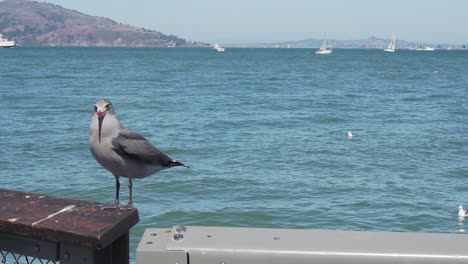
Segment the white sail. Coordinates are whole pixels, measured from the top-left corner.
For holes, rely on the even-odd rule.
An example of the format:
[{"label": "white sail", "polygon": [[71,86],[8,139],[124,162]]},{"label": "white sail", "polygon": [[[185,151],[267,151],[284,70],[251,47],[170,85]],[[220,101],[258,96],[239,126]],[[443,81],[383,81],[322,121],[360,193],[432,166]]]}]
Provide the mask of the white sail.
[{"label": "white sail", "polygon": [[320,50],[325,50],[327,46],[327,39],[324,39],[322,44],[320,48]]},{"label": "white sail", "polygon": [[389,44],[387,48],[389,49],[393,49],[394,51],[395,47],[395,39],[392,39],[392,40]]},{"label": "white sail", "polygon": [[395,52],[396,42],[396,40],[394,36],[393,36],[391,41],[387,47],[388,48],[384,49],[384,51],[391,52]]}]

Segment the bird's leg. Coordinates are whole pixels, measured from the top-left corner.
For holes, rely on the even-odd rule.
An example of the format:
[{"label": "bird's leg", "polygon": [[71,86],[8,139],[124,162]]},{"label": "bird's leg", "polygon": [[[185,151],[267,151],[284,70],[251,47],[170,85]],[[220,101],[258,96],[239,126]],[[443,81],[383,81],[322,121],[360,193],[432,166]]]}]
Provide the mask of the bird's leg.
[{"label": "bird's leg", "polygon": [[129,201],[127,205],[123,207],[120,207],[120,210],[130,210],[134,208],[133,205],[132,193],[132,189],[133,185],[132,180],[133,179],[129,178],[129,184],[128,182],[129,192]]},{"label": "bird's leg", "polygon": [[115,199],[114,203],[106,204],[101,205],[101,210],[112,209],[114,209],[119,208],[120,202],[119,203],[119,198],[120,184],[119,177],[116,176],[115,178],[116,180],[116,188]]},{"label": "bird's leg", "polygon": [[119,201],[119,196],[120,186],[120,182],[118,177],[116,177],[116,187],[115,200],[115,204],[118,206],[120,202]]},{"label": "bird's leg", "polygon": [[133,205],[132,194],[132,190],[133,184],[131,178],[129,178],[129,185],[128,183],[129,191],[129,200],[128,205],[132,206]]}]

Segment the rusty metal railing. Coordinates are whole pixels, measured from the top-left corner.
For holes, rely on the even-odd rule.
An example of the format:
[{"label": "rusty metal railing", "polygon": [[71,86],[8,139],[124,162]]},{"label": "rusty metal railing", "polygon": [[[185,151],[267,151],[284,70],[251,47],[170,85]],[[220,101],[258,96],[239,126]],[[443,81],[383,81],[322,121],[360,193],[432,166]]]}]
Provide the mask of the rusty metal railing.
[{"label": "rusty metal railing", "polygon": [[122,211],[118,210],[101,210],[101,206],[95,203],[22,192],[0,189],[0,262],[17,264],[24,263],[28,264],[39,263],[91,263],[108,264],[112,263],[123,264],[129,264],[129,229],[139,221],[138,213],[136,209]]}]

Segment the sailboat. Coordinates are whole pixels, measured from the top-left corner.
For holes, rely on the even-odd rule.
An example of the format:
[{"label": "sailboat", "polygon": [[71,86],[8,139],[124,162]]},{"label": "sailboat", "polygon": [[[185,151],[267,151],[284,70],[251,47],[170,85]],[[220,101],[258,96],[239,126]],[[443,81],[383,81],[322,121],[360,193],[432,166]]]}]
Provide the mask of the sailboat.
[{"label": "sailboat", "polygon": [[325,38],[320,48],[314,53],[317,54],[323,55],[327,54],[331,54],[332,52],[332,48],[328,40],[328,34],[326,34]]},{"label": "sailboat", "polygon": [[389,52],[395,52],[395,47],[396,41],[395,36],[393,36],[391,41],[387,47],[387,48],[384,49],[384,51]]}]

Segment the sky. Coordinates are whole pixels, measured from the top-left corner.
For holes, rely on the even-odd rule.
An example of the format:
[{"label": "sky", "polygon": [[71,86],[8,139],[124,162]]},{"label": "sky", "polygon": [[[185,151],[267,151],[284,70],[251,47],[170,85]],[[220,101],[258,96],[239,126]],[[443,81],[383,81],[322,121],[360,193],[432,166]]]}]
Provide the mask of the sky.
[{"label": "sky", "polygon": [[373,36],[388,38],[395,34],[396,38],[411,41],[434,43],[468,44],[468,0],[391,0],[320,0],[209,0],[43,0],[38,0],[52,3],[87,14],[106,17],[121,23],[159,31],[165,34],[176,35],[191,41],[199,41],[211,43],[217,42],[227,44],[254,43],[266,43],[315,38],[322,39],[327,31],[330,39],[363,39]]}]

